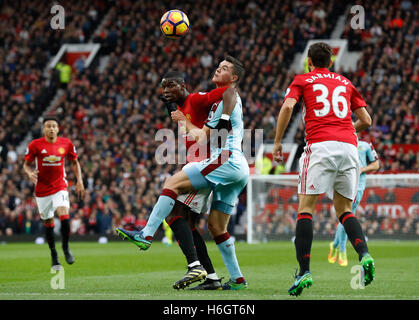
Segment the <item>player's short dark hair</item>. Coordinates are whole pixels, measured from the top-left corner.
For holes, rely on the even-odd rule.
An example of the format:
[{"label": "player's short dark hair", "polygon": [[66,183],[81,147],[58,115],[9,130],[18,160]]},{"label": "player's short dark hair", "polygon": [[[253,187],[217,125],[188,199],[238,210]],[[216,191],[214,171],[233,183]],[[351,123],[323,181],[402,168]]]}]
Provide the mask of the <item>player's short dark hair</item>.
[{"label": "player's short dark hair", "polygon": [[243,63],[237,59],[230,55],[226,55],[225,57],[225,61],[227,61],[233,64],[233,75],[236,75],[238,78],[236,82],[237,84],[241,81],[244,76],[245,72],[245,69]]},{"label": "player's short dark hair", "polygon": [[312,62],[315,67],[322,68],[328,68],[333,53],[332,52],[332,48],[327,44],[323,42],[317,42],[319,43],[312,44],[309,48],[308,53],[308,57],[311,58]]},{"label": "player's short dark hair", "polygon": [[175,71],[170,71],[166,73],[163,77],[163,79],[173,79],[177,81],[177,82],[184,83],[185,81],[184,74],[179,71],[177,71],[173,70]]},{"label": "player's short dark hair", "polygon": [[58,125],[60,124],[58,118],[57,118],[53,116],[47,116],[43,118],[42,124],[45,125],[46,122],[49,121],[55,121]]}]

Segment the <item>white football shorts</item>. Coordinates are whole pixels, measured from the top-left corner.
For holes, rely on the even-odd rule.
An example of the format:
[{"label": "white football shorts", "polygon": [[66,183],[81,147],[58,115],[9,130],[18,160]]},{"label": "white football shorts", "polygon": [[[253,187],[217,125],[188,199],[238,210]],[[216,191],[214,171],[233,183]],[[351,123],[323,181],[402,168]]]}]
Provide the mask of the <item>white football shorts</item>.
[{"label": "white football shorts", "polygon": [[348,143],[337,141],[325,141],[306,145],[299,161],[299,173],[298,194],[304,194],[313,195],[326,193],[329,198],[333,199],[334,190],[346,198],[354,200],[357,192],[358,186],[360,167],[357,147]]},{"label": "white football shorts", "polygon": [[59,207],[63,207],[70,208],[69,197],[68,191],[62,190],[54,194],[44,197],[35,197],[39,212],[42,220],[46,220],[54,217],[55,210]]},{"label": "white football shorts", "polygon": [[[188,193],[179,195],[177,198],[178,201],[184,204],[189,207],[193,211],[199,214],[204,213],[209,213],[209,207],[210,199],[212,192],[211,188],[204,188],[206,189],[194,190]],[[187,163],[182,169],[188,167],[192,163]]]}]

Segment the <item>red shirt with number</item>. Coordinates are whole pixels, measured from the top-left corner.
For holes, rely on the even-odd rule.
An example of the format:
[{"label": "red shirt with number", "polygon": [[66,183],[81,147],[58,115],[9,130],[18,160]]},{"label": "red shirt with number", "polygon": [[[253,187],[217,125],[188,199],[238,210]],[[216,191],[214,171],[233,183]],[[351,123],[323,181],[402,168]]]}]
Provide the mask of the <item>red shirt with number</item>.
[{"label": "red shirt with number", "polygon": [[[209,92],[190,93],[187,97],[182,106],[178,106],[178,108],[186,117],[193,124],[199,128],[203,127],[205,122],[207,119],[212,106],[221,100],[224,92],[228,87],[220,87],[213,90]],[[187,158],[187,162],[197,162],[205,159],[210,156],[209,146],[208,144],[206,153],[199,152],[199,147],[189,150],[196,143],[190,136],[186,135],[184,138],[186,139]]]},{"label": "red shirt with number", "polygon": [[325,141],[339,141],[349,143],[357,146],[357,138],[351,118],[352,112],[358,108],[362,107],[366,107],[366,103],[356,89],[348,79],[341,75],[331,72],[326,68],[317,68],[310,72],[305,74],[297,75],[287,90],[284,100],[288,98],[293,98],[298,101],[302,98],[303,117],[306,127],[306,135],[305,139],[307,143],[313,143]]},{"label": "red shirt with number", "polygon": [[35,159],[36,169],[39,170],[37,183],[35,187],[35,197],[43,197],[51,195],[63,190],[67,190],[68,182],[67,184],[65,169],[65,159],[74,160],[78,157],[74,146],[70,139],[62,137],[57,137],[57,141],[53,143],[48,142],[44,137],[33,140],[28,146],[25,155],[25,160],[29,163],[33,162]]}]

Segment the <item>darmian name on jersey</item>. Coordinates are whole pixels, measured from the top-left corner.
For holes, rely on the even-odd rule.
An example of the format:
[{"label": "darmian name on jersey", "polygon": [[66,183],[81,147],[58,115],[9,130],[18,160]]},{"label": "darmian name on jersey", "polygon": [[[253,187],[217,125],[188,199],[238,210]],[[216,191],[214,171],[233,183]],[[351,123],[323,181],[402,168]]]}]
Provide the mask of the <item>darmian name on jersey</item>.
[{"label": "darmian name on jersey", "polygon": [[322,74],[318,73],[317,74],[312,76],[304,80],[310,83],[311,83],[318,79],[328,78],[338,80],[347,85],[349,84],[349,81],[345,79],[342,79],[340,75],[335,76],[333,73],[326,73]]}]

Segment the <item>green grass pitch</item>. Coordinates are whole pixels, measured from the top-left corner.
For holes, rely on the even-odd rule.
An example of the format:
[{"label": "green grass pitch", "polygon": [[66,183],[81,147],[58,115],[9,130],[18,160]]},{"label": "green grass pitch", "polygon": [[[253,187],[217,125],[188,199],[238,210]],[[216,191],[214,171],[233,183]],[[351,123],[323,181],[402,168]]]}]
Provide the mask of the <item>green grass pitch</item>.
[{"label": "green grass pitch", "polygon": [[[350,280],[356,275],[350,271],[353,266],[358,265],[356,255],[348,242],[348,255],[349,263],[347,267],[340,267],[337,263],[332,265],[327,262],[328,241],[314,241],[312,248],[311,269],[314,283],[312,287],[304,290],[299,298],[288,296],[287,291],[293,281],[293,275],[297,266],[294,245],[288,241],[283,241],[249,245],[243,242],[236,242],[236,250],[241,269],[250,287],[244,291],[204,291],[174,290],[171,285],[186,273],[186,262],[176,242],[171,248],[156,241],[148,251],[140,251],[132,244],[123,240],[104,244],[89,242],[75,242],[70,245],[77,261],[71,266],[66,264],[59,243],[57,247],[64,270],[64,289],[52,289],[51,280],[55,275],[50,272],[50,259],[47,245],[38,245],[31,243],[9,243],[0,245],[0,300],[55,300],[120,300],[202,300],[294,300],[298,299],[321,300],[378,300],[404,300],[419,299],[419,241],[369,241],[369,247],[376,263],[376,278],[371,285],[363,289],[352,289]],[[215,243],[207,242],[208,250],[218,275],[228,279],[228,274]]]}]

